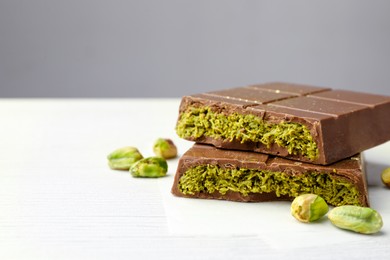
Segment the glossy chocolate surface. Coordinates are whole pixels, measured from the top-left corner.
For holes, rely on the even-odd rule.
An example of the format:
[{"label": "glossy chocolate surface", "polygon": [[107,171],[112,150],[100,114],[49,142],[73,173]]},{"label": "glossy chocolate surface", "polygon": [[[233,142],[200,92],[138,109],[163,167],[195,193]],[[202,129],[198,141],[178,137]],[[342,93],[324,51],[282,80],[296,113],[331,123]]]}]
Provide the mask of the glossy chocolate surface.
[{"label": "glossy chocolate surface", "polygon": [[190,106],[200,107],[207,106],[224,113],[254,114],[271,123],[293,122],[305,125],[309,130],[317,145],[319,152],[318,158],[310,161],[306,156],[288,154],[287,149],[274,145],[268,147],[263,144],[249,141],[243,143],[239,140],[226,140],[203,136],[199,138],[186,138],[199,143],[212,144],[218,148],[246,150],[271,154],[305,162],[327,165],[343,159],[390,140],[390,97],[350,91],[302,85],[279,83],[269,83],[235,88],[182,97],[179,113],[183,113]]}]

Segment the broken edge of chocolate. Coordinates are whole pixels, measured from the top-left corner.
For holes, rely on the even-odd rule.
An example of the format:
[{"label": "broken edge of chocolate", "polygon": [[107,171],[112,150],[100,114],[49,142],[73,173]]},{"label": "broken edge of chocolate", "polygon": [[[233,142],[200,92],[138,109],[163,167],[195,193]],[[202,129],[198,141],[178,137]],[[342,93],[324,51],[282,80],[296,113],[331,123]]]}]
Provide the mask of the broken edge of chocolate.
[{"label": "broken edge of chocolate", "polygon": [[245,150],[271,154],[310,163],[327,165],[343,159],[390,140],[390,97],[371,94],[302,85],[279,83],[269,83],[228,89],[183,97],[181,102],[176,130],[179,136],[185,139],[199,143],[211,144],[219,148]]},{"label": "broken edge of chocolate", "polygon": [[256,202],[280,200],[293,200],[296,196],[307,193],[314,193],[324,198],[328,204],[335,206],[350,205],[369,206],[367,185],[363,161],[360,154],[327,166],[317,165],[294,161],[278,157],[253,152],[218,149],[210,145],[194,144],[180,159],[171,192],[178,197],[227,200],[245,202]]}]

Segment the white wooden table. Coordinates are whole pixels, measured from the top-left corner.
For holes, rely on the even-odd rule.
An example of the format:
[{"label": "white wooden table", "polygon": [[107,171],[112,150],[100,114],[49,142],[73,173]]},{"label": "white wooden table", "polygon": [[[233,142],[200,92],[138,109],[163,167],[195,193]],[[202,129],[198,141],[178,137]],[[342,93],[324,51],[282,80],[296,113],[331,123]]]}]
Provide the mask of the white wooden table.
[{"label": "white wooden table", "polygon": [[182,155],[193,143],[178,138],[174,130],[180,99],[0,99],[0,259],[262,259],[390,259],[390,189],[384,188],[380,181],[380,173],[383,168],[390,165],[390,142],[365,152],[369,178],[369,193],[372,207],[380,212],[385,223],[381,232],[375,235],[362,235],[337,229],[325,218],[317,224],[301,224],[290,215],[290,202],[246,203],[185,199],[172,196],[170,191],[178,159],[169,161],[168,177],[157,179],[132,178],[128,172],[114,171],[107,166],[106,155],[114,149],[129,145],[138,147],[144,156],[151,156],[153,141],[159,137],[167,137],[173,139]]}]

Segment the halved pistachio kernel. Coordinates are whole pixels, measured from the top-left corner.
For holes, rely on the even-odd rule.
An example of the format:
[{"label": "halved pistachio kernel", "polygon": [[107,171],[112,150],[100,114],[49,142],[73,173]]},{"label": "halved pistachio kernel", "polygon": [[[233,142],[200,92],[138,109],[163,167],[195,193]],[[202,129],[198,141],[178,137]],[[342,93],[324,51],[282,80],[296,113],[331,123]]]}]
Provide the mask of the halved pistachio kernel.
[{"label": "halved pistachio kernel", "polygon": [[156,140],[153,147],[153,150],[156,155],[161,157],[167,159],[175,158],[177,155],[177,148],[171,139],[168,139],[160,138]]},{"label": "halved pistachio kernel", "polygon": [[135,177],[155,178],[162,177],[166,175],[168,169],[168,165],[165,159],[161,157],[149,157],[140,160],[133,164],[129,170],[132,176]]},{"label": "halved pistachio kernel", "polygon": [[384,169],[381,174],[381,179],[383,183],[384,184],[388,187],[390,188],[390,167],[385,169]]},{"label": "halved pistachio kernel", "polygon": [[371,234],[379,232],[383,225],[382,216],[376,211],[368,207],[364,207],[349,205],[340,206],[333,209],[329,212],[328,217],[333,224],[339,228],[348,230],[364,234]]},{"label": "halved pistachio kernel", "polygon": [[323,198],[315,194],[304,194],[296,197],[293,201],[291,205],[291,214],[298,220],[306,223],[316,221],[322,217],[328,212],[329,208],[327,204]]},{"label": "halved pistachio kernel", "polygon": [[131,146],[127,146],[115,150],[108,155],[107,157],[110,168],[118,170],[129,170],[132,164],[133,164],[144,157],[142,155],[137,148]]}]

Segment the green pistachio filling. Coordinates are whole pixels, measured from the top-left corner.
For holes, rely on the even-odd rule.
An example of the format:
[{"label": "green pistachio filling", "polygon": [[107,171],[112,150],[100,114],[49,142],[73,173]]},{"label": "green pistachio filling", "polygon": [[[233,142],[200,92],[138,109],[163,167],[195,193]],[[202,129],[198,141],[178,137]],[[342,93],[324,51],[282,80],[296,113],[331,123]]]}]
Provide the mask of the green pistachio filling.
[{"label": "green pistachio filling", "polygon": [[217,139],[231,140],[238,140],[242,143],[249,142],[261,143],[269,147],[274,143],[287,149],[289,154],[298,155],[302,155],[312,160],[318,159],[319,153],[317,146],[308,128],[301,124],[289,122],[282,122],[278,124],[271,124],[259,117],[251,114],[241,114],[235,113],[229,114],[219,113],[214,111],[209,107],[189,107],[186,112],[181,113],[176,129],[178,135],[183,138],[191,138],[196,139],[205,136]]},{"label": "green pistachio filling", "polygon": [[359,197],[359,192],[355,185],[351,184],[341,178],[336,178],[324,173],[319,173],[313,172],[298,176],[282,173],[284,172],[274,172],[262,170],[248,169],[239,169],[221,168],[215,165],[200,165],[188,169],[181,177],[178,185],[179,189],[183,194],[190,195],[197,193],[210,193],[218,192],[224,196],[227,191],[238,192],[245,196],[252,193],[275,193],[278,197],[285,195],[296,197],[302,194],[312,193],[322,197],[328,203],[335,206],[346,205],[357,205],[362,206]]}]

